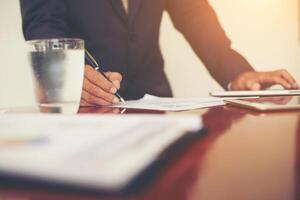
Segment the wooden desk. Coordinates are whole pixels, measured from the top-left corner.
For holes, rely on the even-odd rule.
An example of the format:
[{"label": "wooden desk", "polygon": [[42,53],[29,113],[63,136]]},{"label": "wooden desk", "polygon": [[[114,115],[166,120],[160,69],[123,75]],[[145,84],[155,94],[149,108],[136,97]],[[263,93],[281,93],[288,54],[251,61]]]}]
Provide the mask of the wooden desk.
[{"label": "wooden desk", "polygon": [[[300,199],[300,112],[277,112],[261,114],[231,107],[218,107],[216,108],[197,111],[192,113],[202,114],[205,125],[209,128],[208,134],[196,141],[182,152],[178,157],[167,164],[160,173],[156,175],[153,182],[147,187],[140,191],[124,196],[116,196],[87,194],[75,192],[58,191],[51,189],[44,189],[27,186],[8,186],[3,183],[0,187],[0,200],[44,200],[53,199],[58,200],[77,199],[156,200],[180,200],[184,199],[195,200],[217,200],[221,199],[230,200],[289,200]],[[81,109],[81,112],[95,113],[110,112],[112,110],[91,109]],[[130,110],[126,113],[135,113],[136,111]]]}]

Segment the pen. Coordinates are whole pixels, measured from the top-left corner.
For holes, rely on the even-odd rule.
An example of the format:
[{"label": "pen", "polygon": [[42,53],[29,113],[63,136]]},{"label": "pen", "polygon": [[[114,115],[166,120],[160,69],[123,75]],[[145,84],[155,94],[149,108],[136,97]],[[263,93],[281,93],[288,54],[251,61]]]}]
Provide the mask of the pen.
[{"label": "pen", "polygon": [[[101,70],[99,65],[92,55],[91,55],[87,49],[85,49],[85,58],[86,62],[90,65],[97,71],[102,74],[105,78],[107,80],[112,83],[102,70]],[[125,103],[125,101],[117,91],[115,94],[116,98],[117,96],[121,102]]]}]

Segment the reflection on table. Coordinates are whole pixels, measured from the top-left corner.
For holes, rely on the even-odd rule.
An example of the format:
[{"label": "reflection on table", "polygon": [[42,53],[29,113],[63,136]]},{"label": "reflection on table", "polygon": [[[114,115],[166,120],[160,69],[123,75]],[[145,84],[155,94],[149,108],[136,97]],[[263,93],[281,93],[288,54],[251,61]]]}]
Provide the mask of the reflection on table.
[{"label": "reflection on table", "polygon": [[[200,199],[204,200],[225,199],[295,199],[299,198],[300,168],[300,148],[299,144],[300,132],[300,112],[276,112],[260,114],[228,106],[196,111],[187,114],[201,114],[205,125],[209,130],[207,135],[198,139],[182,152],[162,166],[160,172],[154,175],[154,179],[149,185],[130,194],[122,195],[89,194],[78,191],[71,191],[34,187],[22,185],[11,185],[3,184],[0,188],[0,197],[11,200],[16,197],[24,199],[124,199],[150,200],[155,199],[161,200],[170,199],[174,200],[189,199]],[[122,113],[106,108],[94,108],[80,108],[79,113],[83,114]],[[123,113],[148,113],[148,111],[127,110]],[[188,113],[175,113],[179,115]]]}]

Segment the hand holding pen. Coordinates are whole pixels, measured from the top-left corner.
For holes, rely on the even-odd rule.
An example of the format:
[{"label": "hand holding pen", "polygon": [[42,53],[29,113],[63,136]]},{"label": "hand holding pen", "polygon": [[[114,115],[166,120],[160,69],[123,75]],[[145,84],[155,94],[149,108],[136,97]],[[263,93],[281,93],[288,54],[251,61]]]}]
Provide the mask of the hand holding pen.
[{"label": "hand holding pen", "polygon": [[99,64],[86,49],[85,58],[86,62],[84,79],[82,95],[81,102],[81,106],[97,106],[110,105],[115,103],[124,102],[123,98],[122,98],[118,92],[122,78],[121,74],[114,72],[105,72],[101,71]]}]

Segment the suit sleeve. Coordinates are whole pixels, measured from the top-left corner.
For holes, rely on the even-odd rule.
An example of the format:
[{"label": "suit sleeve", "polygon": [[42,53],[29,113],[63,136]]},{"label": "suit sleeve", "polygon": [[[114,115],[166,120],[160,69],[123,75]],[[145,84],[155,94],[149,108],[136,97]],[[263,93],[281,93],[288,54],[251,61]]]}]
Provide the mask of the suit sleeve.
[{"label": "suit sleeve", "polygon": [[252,71],[254,70],[246,60],[244,57],[231,48],[231,42],[227,37],[218,20],[216,14],[213,9],[209,4],[207,0],[168,0],[167,5],[167,11],[168,11],[176,29],[180,31],[188,41],[193,49],[204,64],[214,79],[216,79],[221,86],[226,89],[229,83],[239,74],[248,71]]},{"label": "suit sleeve", "polygon": [[26,40],[38,39],[55,38],[70,37],[71,32],[67,24],[67,18],[66,5],[64,0],[20,0],[21,11],[22,17],[22,23],[23,33]]}]

